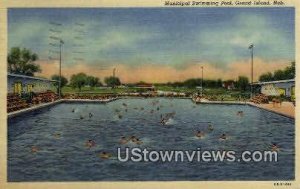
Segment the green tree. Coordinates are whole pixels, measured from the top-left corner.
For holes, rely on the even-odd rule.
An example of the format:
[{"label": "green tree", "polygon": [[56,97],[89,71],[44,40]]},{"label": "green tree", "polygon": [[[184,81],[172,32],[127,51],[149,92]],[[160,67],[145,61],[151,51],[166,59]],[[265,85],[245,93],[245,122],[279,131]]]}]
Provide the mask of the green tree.
[{"label": "green tree", "polygon": [[111,87],[115,87],[116,86],[121,85],[120,79],[117,77],[109,76],[111,77],[107,77],[104,79],[104,83],[105,82],[107,86]]},{"label": "green tree", "polygon": [[[58,75],[52,75],[51,78],[52,80],[56,80],[57,82],[54,83],[54,86],[57,87],[57,94],[58,92],[59,80],[60,76]],[[67,85],[68,81],[66,77],[62,76],[61,77],[61,86],[60,87],[62,88]]]},{"label": "green tree", "polygon": [[284,69],[286,79],[294,79],[295,77],[295,71],[296,73],[295,68],[295,62],[293,62],[292,61],[291,66],[286,67],[285,70]]},{"label": "green tree", "polygon": [[9,53],[7,57],[8,67],[8,72],[12,73],[25,75],[32,76],[37,72],[41,72],[40,66],[34,63],[38,58],[37,54],[33,53],[28,49],[24,48],[22,49],[18,47],[15,47],[11,48]]},{"label": "green tree", "polygon": [[77,74],[73,74],[71,77],[70,84],[72,88],[78,88],[80,92],[81,90],[81,89],[87,82],[87,75],[83,73],[79,73]]},{"label": "green tree", "polygon": [[197,79],[193,78],[192,79],[188,79],[183,82],[184,86],[190,88],[194,88],[201,85],[201,79]]},{"label": "green tree", "polygon": [[249,81],[247,77],[243,76],[239,76],[237,82],[237,88],[238,88],[243,91],[246,91],[249,84]]},{"label": "green tree", "polygon": [[273,80],[273,76],[271,72],[266,73],[261,75],[260,74],[259,81],[263,82],[266,81],[272,81]]},{"label": "green tree", "polygon": [[222,79],[218,79],[217,81],[217,85],[216,83],[217,87],[222,87],[223,81],[222,83]]},{"label": "green tree", "polygon": [[86,81],[87,79],[87,84],[91,87],[89,88],[94,88],[96,86],[100,84],[99,78],[92,76],[87,76]]},{"label": "green tree", "polygon": [[286,73],[282,70],[276,70],[274,73],[273,79],[276,80],[282,80],[286,79],[285,74]]},{"label": "green tree", "polygon": [[273,74],[269,72],[261,75],[259,78],[260,81],[272,81],[277,80],[294,79],[295,77],[295,62],[291,62],[291,65],[282,70],[276,70]]}]

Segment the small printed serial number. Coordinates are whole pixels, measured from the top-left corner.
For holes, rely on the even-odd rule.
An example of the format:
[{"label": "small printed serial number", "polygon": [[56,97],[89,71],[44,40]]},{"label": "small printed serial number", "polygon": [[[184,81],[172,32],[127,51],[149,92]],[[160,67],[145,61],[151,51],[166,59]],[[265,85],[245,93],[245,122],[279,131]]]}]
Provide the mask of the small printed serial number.
[{"label": "small printed serial number", "polygon": [[276,182],[275,181],[274,186],[292,186],[292,183],[288,182]]}]

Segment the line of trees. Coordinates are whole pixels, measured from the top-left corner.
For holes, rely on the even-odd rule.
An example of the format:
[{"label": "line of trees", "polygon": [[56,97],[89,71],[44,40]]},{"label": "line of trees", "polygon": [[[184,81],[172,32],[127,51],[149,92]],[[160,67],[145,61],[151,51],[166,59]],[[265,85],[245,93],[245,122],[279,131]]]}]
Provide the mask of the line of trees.
[{"label": "line of trees", "polygon": [[[188,79],[182,82],[169,82],[165,84],[161,84],[164,85],[175,87],[180,87],[195,88],[202,85],[202,83],[204,88],[219,88],[223,87],[223,83],[222,79],[215,79],[217,80],[209,79],[203,79],[203,84],[201,78],[190,78],[192,79]],[[248,89],[249,85],[249,81],[248,77],[244,76],[239,76],[237,80],[236,81],[232,80],[227,80],[223,82],[226,82],[233,83],[236,88],[240,90],[245,91]]]},{"label": "line of trees", "polygon": [[260,74],[259,81],[263,82],[266,81],[286,80],[284,79],[294,79],[295,77],[295,62],[292,62],[290,66],[286,67],[286,68],[281,70],[281,69],[274,71],[274,73],[268,72],[261,75]]},{"label": "line of trees", "polygon": [[[73,74],[71,77],[70,82],[70,86],[73,88],[78,88],[80,92],[82,88],[82,87],[87,85],[91,88],[89,89],[94,89],[94,87],[99,86],[103,86],[99,78],[93,76],[89,76],[84,73],[79,73],[77,74]],[[109,87],[113,87],[121,85],[121,82],[119,78],[118,77],[110,76],[104,79],[105,84]]]},{"label": "line of trees", "polygon": [[90,76],[89,76],[84,73],[79,73],[77,74],[73,74],[71,77],[70,82],[70,86],[73,88],[78,88],[80,92],[82,88],[82,87],[87,85],[91,88],[89,89],[94,89],[94,87],[98,86],[102,86],[102,84],[99,78],[98,77]]}]

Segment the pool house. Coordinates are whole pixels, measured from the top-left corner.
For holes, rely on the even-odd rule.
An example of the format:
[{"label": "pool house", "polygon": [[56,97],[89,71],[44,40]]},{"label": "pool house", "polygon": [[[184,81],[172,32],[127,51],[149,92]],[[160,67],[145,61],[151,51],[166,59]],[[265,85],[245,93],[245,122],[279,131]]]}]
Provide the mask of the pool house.
[{"label": "pool house", "polygon": [[258,86],[260,90],[260,93],[264,94],[268,96],[282,96],[295,98],[295,79],[290,79],[288,80],[282,80],[263,82],[259,82],[253,83],[254,86]]},{"label": "pool house", "polygon": [[19,95],[28,93],[32,92],[37,93],[44,92],[48,90],[56,91],[56,87],[54,85],[55,82],[58,82],[55,80],[51,80],[44,78],[30,76],[22,75],[18,74],[8,73],[7,77],[7,81],[8,87],[7,85],[8,91],[8,93],[13,94],[19,94]]}]

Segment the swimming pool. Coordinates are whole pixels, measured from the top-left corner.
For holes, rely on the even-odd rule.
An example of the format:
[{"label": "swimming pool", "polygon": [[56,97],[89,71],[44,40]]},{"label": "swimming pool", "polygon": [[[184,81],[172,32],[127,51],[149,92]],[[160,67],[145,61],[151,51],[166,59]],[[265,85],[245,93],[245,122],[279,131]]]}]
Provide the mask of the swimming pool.
[{"label": "swimming pool", "polygon": [[[148,99],[122,99],[105,104],[93,103],[62,103],[16,117],[8,119],[8,181],[16,182],[21,181],[147,181],[214,180],[291,180],[295,178],[294,158],[295,154],[294,145],[295,137],[294,120],[280,115],[246,105],[218,105],[204,104],[196,105],[189,99],[178,99],[150,98]],[[159,150],[168,150],[172,149],[185,150],[194,150],[198,148],[209,150],[220,150],[228,149],[240,152],[244,150],[268,150],[270,144],[275,142],[281,147],[278,156],[278,162],[157,162],[120,162],[117,158],[117,148],[123,146],[119,142],[121,136],[131,136],[133,135],[138,137],[144,142],[138,147]],[[195,136],[195,130],[205,130],[209,121],[215,129],[200,140]],[[165,126],[160,125],[161,114],[175,112],[175,117]],[[110,152],[114,156],[109,159],[101,159],[98,154],[103,151]],[[88,148],[84,145],[88,139],[94,140],[96,144],[93,148]],[[225,142],[218,139],[222,133],[226,133],[229,137]],[[33,154],[31,150],[32,146],[36,146],[39,150]],[[243,111],[245,116],[237,116],[236,111]],[[124,146],[134,147],[133,145],[127,144]]]}]

